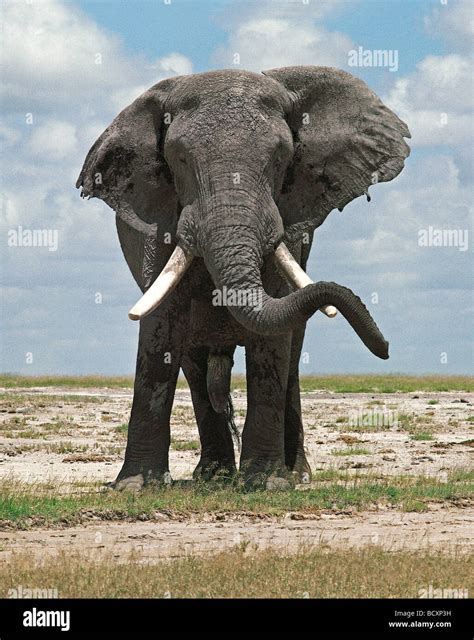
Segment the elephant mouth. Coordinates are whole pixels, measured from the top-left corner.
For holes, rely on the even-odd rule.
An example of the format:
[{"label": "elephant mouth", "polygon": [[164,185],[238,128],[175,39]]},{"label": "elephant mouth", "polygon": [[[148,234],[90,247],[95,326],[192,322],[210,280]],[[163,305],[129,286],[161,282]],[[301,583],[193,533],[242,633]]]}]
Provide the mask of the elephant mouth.
[{"label": "elephant mouth", "polygon": [[[253,277],[250,287],[258,297],[260,305],[228,306],[229,312],[249,331],[262,335],[268,335],[291,332],[297,324],[306,322],[318,309],[331,318],[340,311],[366,346],[373,354],[382,359],[387,359],[389,346],[363,302],[351,290],[336,283],[324,282],[314,283],[295,260],[284,243],[280,243],[273,254],[276,267],[296,290],[283,298],[273,299],[264,291],[258,269],[251,266]],[[175,249],[166,266],[153,284],[129,312],[129,319],[140,320],[153,312],[176,287],[192,263],[193,255],[178,245]],[[231,271],[225,276],[220,276],[215,264],[209,261],[208,268],[217,286],[221,288],[232,287],[236,280]],[[237,286],[241,288],[246,285],[241,282]]]},{"label": "elephant mouth", "polygon": [[[140,320],[153,312],[177,286],[192,263],[193,255],[178,245],[175,249],[168,262],[153,284],[132,308],[128,315],[130,319],[135,321]],[[275,264],[281,274],[297,289],[301,289],[310,284],[314,284],[312,280],[293,257],[283,241],[275,250],[274,256]],[[337,309],[332,305],[322,305],[319,310],[331,319],[337,315]],[[255,291],[253,296],[257,299]],[[257,297],[261,301],[261,296]]]}]

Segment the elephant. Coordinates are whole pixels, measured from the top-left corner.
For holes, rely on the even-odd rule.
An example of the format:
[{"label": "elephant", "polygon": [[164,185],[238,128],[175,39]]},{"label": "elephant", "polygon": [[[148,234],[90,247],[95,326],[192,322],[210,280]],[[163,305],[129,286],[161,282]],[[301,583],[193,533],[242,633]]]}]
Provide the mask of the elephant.
[{"label": "elephant", "polygon": [[246,486],[273,489],[311,479],[311,470],[305,454],[299,383],[299,363],[307,320],[319,309],[331,317],[339,310],[371,352],[381,359],[388,359],[388,344],[361,300],[350,289],[332,282],[312,282],[305,272],[314,232],[333,210],[343,208],[378,182],[390,181],[400,173],[409,154],[409,129],[359,78],[331,67],[293,66],[257,73],[241,70],[220,70],[168,78],[155,84],[118,115],[90,149],[76,184],[83,197],[99,197],[115,211],[118,236],[126,260],[143,296],[128,315],[140,323],[134,392],[124,463],[113,485],[117,489],[139,490],[150,483],[169,483],[170,416],[180,368],[189,384],[202,450],[193,477],[207,480],[236,474],[230,382],[235,346],[245,346],[247,393],[247,412],[242,433],[239,475]]}]

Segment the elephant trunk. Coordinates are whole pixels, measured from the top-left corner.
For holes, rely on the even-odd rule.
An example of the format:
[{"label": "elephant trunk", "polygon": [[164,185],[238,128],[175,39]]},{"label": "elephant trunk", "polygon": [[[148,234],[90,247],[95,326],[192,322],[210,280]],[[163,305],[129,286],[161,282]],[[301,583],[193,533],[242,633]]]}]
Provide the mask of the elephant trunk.
[{"label": "elephant trunk", "polygon": [[330,282],[320,282],[311,284],[282,298],[273,298],[266,293],[262,285],[261,270],[266,243],[263,226],[255,228],[249,224],[230,224],[226,226],[220,224],[208,225],[202,237],[201,244],[206,265],[220,294],[212,303],[226,306],[239,323],[252,332],[263,335],[280,334],[292,331],[296,325],[304,323],[319,309],[327,305],[333,305],[341,312],[370,351],[380,358],[388,359],[388,344],[362,301],[349,289],[338,284]]}]

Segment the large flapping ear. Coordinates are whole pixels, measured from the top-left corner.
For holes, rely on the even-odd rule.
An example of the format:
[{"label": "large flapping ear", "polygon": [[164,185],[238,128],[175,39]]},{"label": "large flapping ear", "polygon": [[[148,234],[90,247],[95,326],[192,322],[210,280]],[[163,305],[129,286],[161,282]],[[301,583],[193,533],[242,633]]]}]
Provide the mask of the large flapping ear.
[{"label": "large flapping ear", "polygon": [[295,139],[295,155],[289,167],[278,204],[289,237],[295,238],[303,232],[312,230],[321,224],[334,208],[341,209],[356,197],[367,194],[371,185],[393,179],[402,170],[405,158],[409,155],[409,148],[403,138],[411,137],[407,126],[359,79],[346,72],[327,67],[300,66],[277,69],[264,72],[264,74],[278,81],[288,90],[293,106],[287,118]]},{"label": "large flapping ear", "polygon": [[135,279],[142,290],[147,289],[160,271],[171,250],[169,238],[175,235],[178,211],[178,199],[171,174],[160,149],[160,142],[164,126],[165,102],[171,90],[180,81],[179,77],[165,80],[155,85],[139,97],[119,114],[93,145],[87,156],[76,184],[77,188],[82,187],[81,197],[97,197],[106,202],[116,213],[117,230],[124,255]]}]

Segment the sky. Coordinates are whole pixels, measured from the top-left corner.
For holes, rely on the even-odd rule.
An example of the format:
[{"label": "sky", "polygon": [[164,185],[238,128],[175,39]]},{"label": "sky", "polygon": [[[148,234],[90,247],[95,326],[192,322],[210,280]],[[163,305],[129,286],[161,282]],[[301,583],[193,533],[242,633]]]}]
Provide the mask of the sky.
[{"label": "sky", "polygon": [[[336,281],[352,288],[365,302],[390,343],[390,359],[382,362],[369,353],[342,317],[331,320],[319,313],[309,320],[300,371],[304,373],[401,373],[472,374],[472,105],[473,101],[472,58],[474,3],[470,0],[281,0],[212,0],[100,0],[17,0],[3,3],[1,155],[1,371],[25,374],[126,374],[134,371],[139,325],[127,319],[127,312],[140,295],[122,255],[116,234],[113,212],[101,200],[82,200],[74,185],[88,149],[117,113],[146,89],[163,78],[227,67],[257,71],[289,65],[328,65],[346,70],[363,79],[410,127],[412,152],[402,173],[394,181],[371,188],[371,203],[360,197],[341,212],[333,211],[316,233],[308,268],[312,279]],[[385,50],[393,62],[384,66],[355,66],[349,63],[360,46],[364,51]],[[235,371],[244,371],[243,349],[238,350]]]}]

